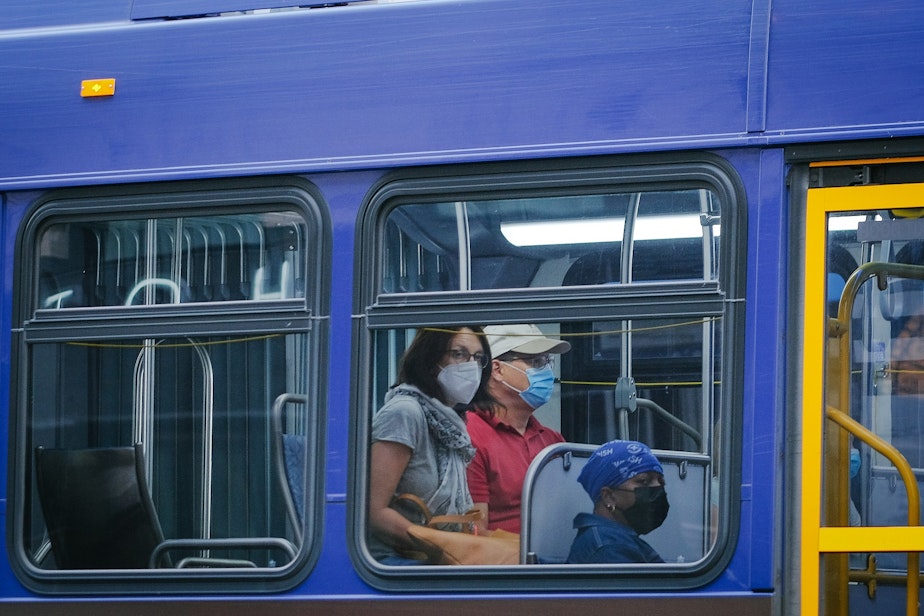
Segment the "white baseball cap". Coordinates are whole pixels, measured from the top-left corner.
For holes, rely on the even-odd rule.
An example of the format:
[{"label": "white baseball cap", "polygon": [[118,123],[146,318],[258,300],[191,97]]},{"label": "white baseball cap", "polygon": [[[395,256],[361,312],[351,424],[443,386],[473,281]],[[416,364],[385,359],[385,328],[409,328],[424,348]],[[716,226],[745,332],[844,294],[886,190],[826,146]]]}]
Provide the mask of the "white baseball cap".
[{"label": "white baseball cap", "polygon": [[511,351],[524,354],[535,354],[548,353],[561,354],[570,350],[571,346],[569,342],[545,337],[537,326],[531,324],[512,324],[508,325],[491,325],[484,327],[493,359]]}]

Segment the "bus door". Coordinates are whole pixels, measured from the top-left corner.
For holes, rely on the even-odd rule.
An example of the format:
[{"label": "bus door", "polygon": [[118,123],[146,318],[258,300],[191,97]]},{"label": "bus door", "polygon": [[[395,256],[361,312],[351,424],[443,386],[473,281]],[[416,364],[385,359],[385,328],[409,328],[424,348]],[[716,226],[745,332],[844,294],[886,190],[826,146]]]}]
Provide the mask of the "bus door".
[{"label": "bus door", "polygon": [[813,165],[806,204],[802,428],[801,599],[802,613],[843,614],[919,614],[920,552],[924,550],[924,529],[920,524],[921,493],[924,476],[924,182],[924,165],[919,159],[890,162],[874,161]]}]

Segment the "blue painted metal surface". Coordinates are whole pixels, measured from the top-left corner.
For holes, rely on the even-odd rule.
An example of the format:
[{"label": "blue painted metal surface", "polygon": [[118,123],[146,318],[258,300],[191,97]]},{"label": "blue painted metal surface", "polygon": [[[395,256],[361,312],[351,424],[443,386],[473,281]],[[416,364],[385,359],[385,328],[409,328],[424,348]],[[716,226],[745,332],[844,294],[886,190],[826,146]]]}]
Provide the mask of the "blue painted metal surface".
[{"label": "blue painted metal surface", "polygon": [[[100,3],[78,13],[96,18],[100,26],[64,29],[53,35],[20,27],[37,25],[37,4],[4,6],[9,18],[0,34],[0,80],[17,86],[0,102],[2,185],[19,186],[247,172],[255,173],[570,154],[779,142],[914,134],[922,128],[920,63],[924,42],[912,34],[924,27],[924,7],[895,1],[874,6],[788,2],[756,3],[684,2],[652,10],[636,3],[582,2],[576,7],[569,3],[472,0],[462,3],[430,2],[350,6],[269,14],[176,21],[130,22],[124,10],[105,14]],[[80,79],[115,77],[116,96],[86,101],[78,96]],[[76,22],[77,9],[65,2],[53,10],[41,5],[48,24]],[[29,99],[29,114],[22,113],[22,97]]]},{"label": "blue painted metal surface", "polygon": [[839,139],[849,136],[896,136],[921,133],[924,113],[919,102],[924,96],[924,41],[919,35],[924,25],[924,5],[897,0],[873,3],[851,2],[782,0],[773,2],[768,67],[767,130],[778,136],[795,140]]},{"label": "blue painted metal surface", "polygon": [[[0,102],[0,185],[11,187],[182,177],[545,156],[916,134],[924,120],[916,102],[924,93],[920,72],[924,43],[913,34],[924,26],[924,7],[895,1],[875,5],[832,3],[720,3],[704,0],[659,7],[596,0],[579,3],[471,0],[461,3],[431,1],[391,4],[360,3],[344,7],[177,21],[130,22],[127,5],[17,2],[0,7],[0,79],[15,86]],[[114,98],[80,99],[79,81],[103,76],[118,80]],[[34,27],[73,24],[52,34]]]},{"label": "blue painted metal surface", "polygon": [[[135,20],[149,19],[186,18],[201,16],[215,16],[237,11],[264,11],[268,9],[292,8],[290,9],[318,8],[338,4],[334,2],[301,2],[294,6],[292,0],[134,0],[131,6],[131,18]],[[349,0],[354,3],[368,0]]]},{"label": "blue painted metal surface", "polygon": [[52,0],[48,2],[36,3],[29,0],[6,0],[0,4],[0,31],[11,31],[35,28],[52,28],[71,27],[94,24],[104,24],[108,22],[126,22],[130,17],[132,4],[131,0],[122,0],[118,2],[110,0],[82,0],[78,2],[68,2],[68,0]]},{"label": "blue painted metal surface", "polygon": [[[345,546],[349,416],[346,392],[350,391],[354,232],[359,206],[370,187],[391,166],[666,150],[714,149],[733,164],[744,181],[748,198],[747,313],[740,534],[729,567],[702,593],[778,592],[779,475],[785,366],[782,347],[765,343],[764,328],[784,333],[786,297],[782,279],[787,253],[785,170],[780,147],[790,143],[924,134],[924,37],[924,8],[913,3],[841,1],[718,2],[711,0],[650,4],[609,0],[516,2],[511,0],[421,1],[178,21],[131,21],[133,4],[95,0],[36,3],[14,0],[0,5],[0,81],[8,86],[0,102],[0,190],[285,172],[302,173],[318,186],[330,207],[334,231],[329,366],[327,434],[325,540],[317,568],[291,596],[372,598],[379,595],[356,575]],[[12,192],[3,203],[3,298],[10,297],[14,236],[33,194]],[[8,298],[0,304],[0,399],[9,400],[11,307]],[[115,97],[83,100],[78,94],[81,79],[116,78]],[[0,601],[31,597],[0,561]],[[6,455],[0,455],[0,481],[6,482]],[[8,443],[6,422],[0,422],[0,443]],[[0,499],[0,521],[8,514]]]},{"label": "blue painted metal surface", "polygon": [[[5,97],[0,103],[0,133],[3,143],[0,186],[27,186],[40,184],[289,171],[615,151],[620,148],[650,149],[698,136],[705,142],[727,142],[744,132],[747,85],[749,6],[714,8],[707,1],[675,3],[655,12],[635,3],[583,2],[578,10],[570,3],[472,0],[463,3],[433,2],[353,6],[308,11],[149,23],[108,24],[99,29],[65,30],[51,37],[29,32],[0,34],[0,79],[29,93],[30,113],[23,115],[21,101]],[[116,78],[115,97],[82,100],[78,95],[81,79]]]}]

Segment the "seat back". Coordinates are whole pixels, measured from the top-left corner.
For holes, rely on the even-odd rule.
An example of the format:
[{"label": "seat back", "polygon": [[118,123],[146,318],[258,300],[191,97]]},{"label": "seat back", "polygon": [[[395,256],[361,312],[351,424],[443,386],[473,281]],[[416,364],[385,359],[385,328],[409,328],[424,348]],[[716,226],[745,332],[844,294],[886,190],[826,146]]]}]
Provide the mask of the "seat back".
[{"label": "seat back", "polygon": [[569,443],[557,443],[544,448],[532,461],[525,476],[522,495],[521,524],[521,562],[565,563],[576,533],[571,522],[579,512],[592,510],[593,505],[577,478],[587,460],[596,449],[596,445]]},{"label": "seat back", "polygon": [[306,435],[286,433],[284,411],[287,404],[307,404],[307,396],[296,394],[284,393],[277,397],[273,404],[271,411],[272,428],[274,433],[274,464],[278,481],[290,524],[293,530],[298,545],[302,544],[305,509],[305,490],[307,455],[307,439]]},{"label": "seat back", "polygon": [[36,474],[39,497],[57,566],[61,569],[124,569],[147,568],[154,548],[164,540],[161,529],[144,477],[141,444],[131,447],[103,448],[73,450],[36,448]]},{"label": "seat back", "polygon": [[695,562],[704,556],[709,547],[710,515],[710,498],[708,492],[712,487],[710,479],[711,475],[708,457],[701,454],[674,452],[668,454],[662,453],[657,454],[664,471],[666,489],[670,506],[669,514],[661,526],[642,538],[658,552],[665,562],[678,563]]}]

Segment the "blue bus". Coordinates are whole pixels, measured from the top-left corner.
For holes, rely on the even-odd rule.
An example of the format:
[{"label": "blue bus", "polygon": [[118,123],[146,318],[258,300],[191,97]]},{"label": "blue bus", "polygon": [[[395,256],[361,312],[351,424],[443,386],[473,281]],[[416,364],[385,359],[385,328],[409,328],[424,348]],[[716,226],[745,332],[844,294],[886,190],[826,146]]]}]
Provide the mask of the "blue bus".
[{"label": "blue bus", "polygon": [[[896,0],[622,2],[618,0],[374,0],[296,4],[283,0],[9,0],[0,6],[0,217],[4,238],[0,269],[0,520],[0,610],[5,614],[353,614],[363,610],[414,614],[635,612],[649,614],[920,614],[921,491],[924,478],[924,62],[924,5]],[[555,395],[535,416],[566,439],[533,458],[522,491],[518,565],[385,565],[369,552],[370,428],[415,333],[427,328],[522,324],[572,345],[555,365]],[[662,461],[671,507],[663,526],[645,536],[664,563],[581,565],[566,562],[576,514],[593,508],[574,477],[597,445],[617,438],[643,441]],[[105,513],[115,501],[128,501],[132,525]]]}]

